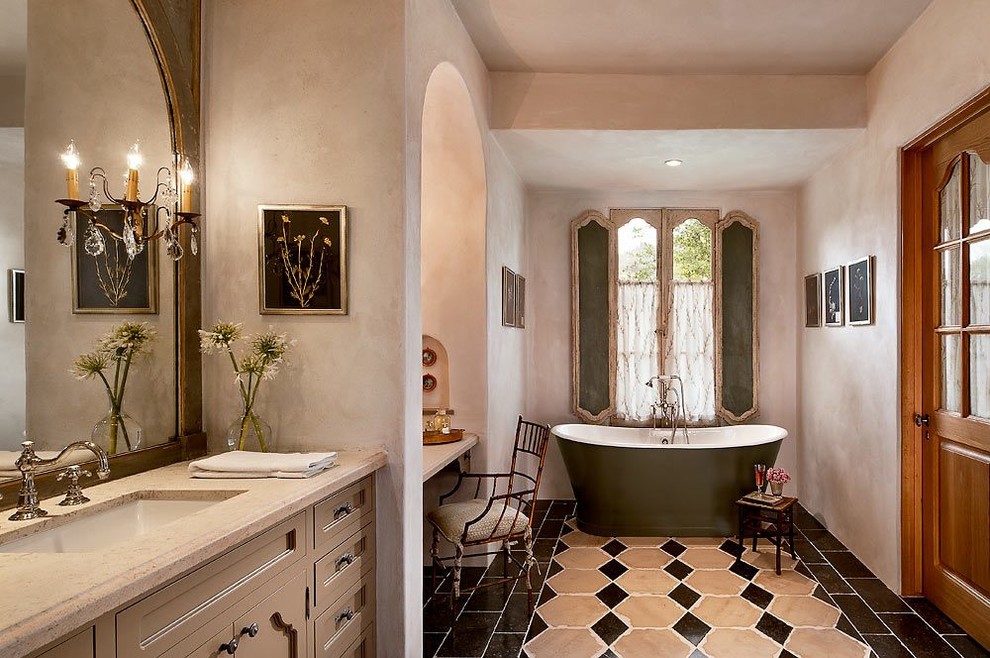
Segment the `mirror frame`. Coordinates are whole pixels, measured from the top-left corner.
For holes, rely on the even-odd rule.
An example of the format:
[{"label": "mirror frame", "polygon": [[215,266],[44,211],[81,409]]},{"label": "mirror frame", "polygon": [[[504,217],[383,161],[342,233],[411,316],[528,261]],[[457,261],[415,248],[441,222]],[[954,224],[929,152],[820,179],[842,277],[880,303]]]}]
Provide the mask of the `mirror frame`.
[{"label": "mirror frame", "polygon": [[[188,158],[198,170],[201,182],[204,176],[201,164],[200,117],[201,0],[130,0],[146,34],[159,71],[169,119],[172,151]],[[176,391],[175,426],[177,434],[167,442],[111,457],[111,480],[206,454],[206,436],[203,431],[202,376],[198,331],[202,324],[201,265],[199,258],[187,257],[175,263],[175,361]],[[57,468],[37,475],[35,481],[41,497],[55,496],[64,488],[64,484],[56,485]],[[16,506],[20,480],[13,479],[0,484],[0,510]],[[189,253],[189,231],[182,234],[183,248]],[[201,200],[195,198],[194,208]]]}]

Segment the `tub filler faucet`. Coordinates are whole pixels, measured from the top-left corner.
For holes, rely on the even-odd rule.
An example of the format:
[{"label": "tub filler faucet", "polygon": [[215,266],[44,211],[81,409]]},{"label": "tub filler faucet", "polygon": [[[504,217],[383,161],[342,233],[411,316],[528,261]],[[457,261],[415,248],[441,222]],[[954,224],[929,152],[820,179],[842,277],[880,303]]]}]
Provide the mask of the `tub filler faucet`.
[{"label": "tub filler faucet", "polygon": [[682,430],[685,444],[690,443],[686,425],[686,415],[684,403],[683,382],[677,374],[670,375],[657,375],[648,380],[645,385],[656,390],[657,394],[657,400],[651,404],[651,411],[652,427],[651,436],[656,433],[658,416],[662,426],[667,425],[671,431],[669,439],[665,438],[661,439],[662,444],[672,444],[676,437],[678,426]]}]

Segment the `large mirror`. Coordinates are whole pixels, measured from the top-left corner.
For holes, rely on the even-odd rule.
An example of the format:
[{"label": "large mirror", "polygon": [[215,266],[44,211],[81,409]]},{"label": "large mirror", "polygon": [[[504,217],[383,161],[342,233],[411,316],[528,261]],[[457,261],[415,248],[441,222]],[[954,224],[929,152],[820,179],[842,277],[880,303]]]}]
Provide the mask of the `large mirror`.
[{"label": "large mirror", "polygon": [[[15,476],[12,460],[26,436],[41,450],[58,450],[73,441],[92,438],[105,446],[112,436],[118,455],[169,443],[190,430],[179,401],[188,393],[180,358],[187,348],[178,338],[189,333],[188,317],[177,317],[177,309],[193,294],[198,312],[198,279],[167,255],[164,241],[154,241],[132,261],[120,242],[107,235],[100,254],[87,253],[87,221],[78,219],[74,244],[66,247],[55,238],[64,218],[56,199],[68,196],[66,170],[59,156],[73,139],[79,154],[79,198],[89,199],[89,171],[96,166],[104,168],[111,193],[123,196],[130,148],[138,141],[141,157],[139,188],[142,200],[154,194],[159,167],[174,167],[177,148],[173,118],[175,103],[163,81],[161,55],[153,50],[146,4],[161,12],[164,4],[113,0],[0,0],[0,189],[0,271],[6,282],[8,312],[0,324],[0,463],[0,478]],[[81,355],[95,351],[103,337],[123,323],[139,323],[153,337],[125,372],[112,361],[99,373],[86,378],[73,365]],[[122,402],[123,424],[102,422],[112,407],[108,386]],[[119,218],[105,200],[98,217],[112,227]]]}]

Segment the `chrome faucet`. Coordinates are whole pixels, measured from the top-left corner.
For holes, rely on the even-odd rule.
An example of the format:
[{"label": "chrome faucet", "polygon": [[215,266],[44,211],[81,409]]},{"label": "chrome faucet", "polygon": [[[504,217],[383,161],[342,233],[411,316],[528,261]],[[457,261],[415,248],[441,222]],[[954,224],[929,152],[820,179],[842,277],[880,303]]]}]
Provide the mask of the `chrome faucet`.
[{"label": "chrome faucet", "polygon": [[67,454],[77,449],[87,448],[96,455],[98,462],[97,476],[102,480],[106,479],[109,475],[110,471],[108,455],[102,448],[91,441],[79,441],[71,443],[59,452],[54,458],[44,459],[35,454],[33,441],[25,441],[21,444],[23,449],[21,454],[15,463],[16,468],[21,472],[22,482],[18,498],[17,510],[9,519],[13,521],[25,520],[47,516],[48,512],[39,507],[39,499],[34,479],[35,472],[38,467],[56,464]]},{"label": "chrome faucet", "polygon": [[[677,374],[672,375],[657,375],[648,380],[645,385],[651,388],[657,388],[657,401],[651,404],[652,429],[657,430],[658,411],[661,424],[669,426],[671,430],[670,439],[663,439],[661,443],[666,444],[674,442],[678,428],[678,410],[680,419],[680,428],[682,429],[685,443],[690,443],[687,430],[682,379]],[[677,388],[673,385],[677,382]]]}]

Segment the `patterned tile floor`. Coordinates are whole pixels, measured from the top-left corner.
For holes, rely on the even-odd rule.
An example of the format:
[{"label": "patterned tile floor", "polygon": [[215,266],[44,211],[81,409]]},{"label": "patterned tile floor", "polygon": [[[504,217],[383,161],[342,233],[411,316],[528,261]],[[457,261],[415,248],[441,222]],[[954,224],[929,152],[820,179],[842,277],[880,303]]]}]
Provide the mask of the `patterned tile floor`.
[{"label": "patterned tile floor", "polygon": [[[535,616],[528,613],[524,583],[496,586],[465,596],[450,610],[450,574],[441,574],[435,591],[427,568],[424,583],[424,656],[480,657],[586,657],[781,658],[840,658],[845,656],[891,658],[990,658],[986,652],[926,600],[897,597],[805,510],[798,509],[796,547],[800,560],[782,559],[782,576],[774,574],[772,547],[763,542],[759,554],[746,549],[741,563],[734,559],[737,543],[715,538],[601,538],[574,529],[572,501],[539,501],[534,520],[537,536],[535,548],[543,576],[534,574],[534,586],[542,587]],[[462,577],[467,585],[503,575],[501,559],[487,568],[466,568]]]}]

